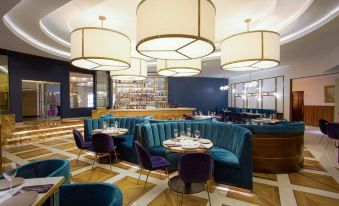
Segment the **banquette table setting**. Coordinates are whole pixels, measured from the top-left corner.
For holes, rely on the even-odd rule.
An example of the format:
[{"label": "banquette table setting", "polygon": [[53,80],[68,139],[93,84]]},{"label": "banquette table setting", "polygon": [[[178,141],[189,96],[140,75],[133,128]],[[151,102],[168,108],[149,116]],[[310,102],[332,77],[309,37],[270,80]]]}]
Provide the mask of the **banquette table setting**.
[{"label": "banquette table setting", "polygon": [[[163,141],[162,143],[164,147],[172,152],[179,153],[195,153],[199,152],[202,153],[206,153],[213,147],[213,143],[208,139],[199,138],[200,134],[199,130],[194,131],[194,137],[192,137],[189,127],[187,133],[181,132],[180,136],[178,136],[178,132],[176,128],[174,131],[174,138]],[[169,179],[168,186],[174,191],[186,194],[193,194],[201,192],[205,189],[205,183],[186,183],[183,188],[178,186],[180,181],[179,174]]]}]

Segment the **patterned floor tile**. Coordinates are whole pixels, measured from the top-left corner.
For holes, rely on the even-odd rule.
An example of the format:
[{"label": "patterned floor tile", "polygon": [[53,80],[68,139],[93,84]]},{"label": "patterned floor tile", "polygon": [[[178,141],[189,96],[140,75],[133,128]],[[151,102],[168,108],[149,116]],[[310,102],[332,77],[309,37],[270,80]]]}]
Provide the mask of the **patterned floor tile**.
[{"label": "patterned floor tile", "polygon": [[309,187],[317,189],[324,190],[332,192],[339,193],[339,185],[336,181],[332,176],[329,176],[311,173],[303,172],[299,172],[297,173],[290,173],[288,174],[291,184],[299,185],[300,186]]},{"label": "patterned floor tile", "polygon": [[59,154],[51,154],[53,155],[42,156],[44,157],[35,158],[30,160],[31,162],[36,161],[42,160],[53,159],[57,158],[58,159],[67,159],[71,157],[65,155]]},{"label": "patterned floor tile", "polygon": [[[80,149],[74,149],[72,150],[71,150],[66,151],[75,155],[79,155]],[[88,153],[86,152],[91,153],[85,150],[82,150],[81,154],[85,154]]]},{"label": "patterned floor tile", "polygon": [[52,146],[55,148],[62,150],[67,150],[72,148],[76,148],[76,147],[75,143],[67,143],[65,144],[60,145],[56,146]]},{"label": "patterned floor tile", "polygon": [[69,142],[68,141],[64,139],[57,139],[59,140],[54,140],[41,143],[41,144],[49,146],[60,144],[65,143]]},{"label": "patterned floor tile", "polygon": [[[154,199],[147,205],[149,206],[176,206],[181,205],[181,195],[167,188],[162,192]],[[186,193],[183,197],[183,201],[182,205],[187,206],[203,206],[207,205],[208,201],[207,199],[206,199],[191,195],[186,195]],[[211,200],[211,204],[213,205],[213,200]]]},{"label": "patterned floor tile", "polygon": [[308,169],[313,170],[322,171],[326,172],[326,169],[321,165],[319,161],[311,160],[304,159],[304,169]]},{"label": "patterned floor tile", "polygon": [[71,168],[71,172],[75,171],[76,170],[81,169],[90,165],[91,165],[91,164],[84,162],[80,160],[77,161],[76,159],[70,161]]},{"label": "patterned floor tile", "polygon": [[114,185],[118,186],[122,192],[123,193],[124,201],[124,205],[130,205],[136,201],[145,194],[149,191],[154,187],[155,187],[155,184],[147,182],[145,189],[144,188],[145,181],[142,180],[141,179],[137,185],[137,179],[129,176],[128,176],[121,179],[114,183]]},{"label": "patterned floor tile", "polygon": [[[150,176],[154,178],[160,179],[163,180],[167,178],[167,175],[165,171],[161,170],[157,170],[155,171],[151,171],[149,175]],[[145,175],[147,175],[148,171],[146,170],[142,170],[142,174]],[[135,171],[139,174],[140,174],[140,170],[141,172],[140,168],[139,170]]]},{"label": "patterned floor tile", "polygon": [[119,174],[110,170],[99,167],[94,167],[96,168],[91,169],[76,175],[72,177],[72,181],[75,182],[103,182]]},{"label": "patterned floor tile", "polygon": [[278,187],[273,186],[265,184],[254,182],[253,185],[253,191],[251,192],[238,188],[233,188],[233,187],[228,191],[226,196],[230,198],[231,198],[263,206],[273,206],[271,205],[277,206],[281,205],[280,202],[280,198],[279,191]]},{"label": "patterned floor tile", "polygon": [[293,190],[297,203],[298,206],[332,206],[339,205],[339,199],[336,199],[318,195],[304,192]]},{"label": "patterned floor tile", "polygon": [[39,150],[35,150],[21,153],[17,154],[15,154],[21,158],[25,159],[41,155],[46,154],[52,153],[51,151],[44,149],[37,149]]},{"label": "patterned floor tile", "polygon": [[5,164],[12,162],[11,160],[5,157],[2,157],[2,163]]},{"label": "patterned floor tile", "polygon": [[122,169],[127,170],[133,167],[136,167],[136,165],[128,162],[122,161],[118,161],[120,162],[113,163],[112,166],[117,167]]},{"label": "patterned floor tile", "polygon": [[304,157],[311,158],[315,158],[313,154],[308,150],[304,150]]},{"label": "patterned floor tile", "polygon": [[6,149],[4,150],[10,153],[13,153],[22,152],[26,150],[30,150],[39,148],[40,147],[31,144],[29,145],[28,145],[16,147]]},{"label": "patterned floor tile", "polygon": [[253,176],[256,177],[270,180],[277,181],[277,176],[276,174],[262,173],[255,173],[254,171]]}]

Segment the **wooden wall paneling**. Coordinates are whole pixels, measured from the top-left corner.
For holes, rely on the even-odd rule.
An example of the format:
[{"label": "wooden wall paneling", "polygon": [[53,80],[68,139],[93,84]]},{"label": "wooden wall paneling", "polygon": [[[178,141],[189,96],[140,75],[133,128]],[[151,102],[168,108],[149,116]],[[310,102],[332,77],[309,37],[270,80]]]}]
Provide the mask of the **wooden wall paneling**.
[{"label": "wooden wall paneling", "polygon": [[310,126],[314,126],[318,127],[319,125],[319,121],[320,119],[324,119],[330,122],[333,122],[334,120],[334,106],[325,106],[309,105],[305,105],[304,108],[304,120],[305,124]]}]

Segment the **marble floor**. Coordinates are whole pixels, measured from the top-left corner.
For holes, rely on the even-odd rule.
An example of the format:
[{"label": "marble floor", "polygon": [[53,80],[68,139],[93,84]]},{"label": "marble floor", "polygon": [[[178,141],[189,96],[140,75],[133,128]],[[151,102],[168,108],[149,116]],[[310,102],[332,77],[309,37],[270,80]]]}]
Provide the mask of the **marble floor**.
[{"label": "marble floor", "polygon": [[[325,148],[327,139],[323,139],[320,145],[319,142],[321,135],[319,129],[308,127],[305,133],[305,164],[304,169],[297,173],[281,174],[270,174],[254,173],[254,187],[252,192],[238,188],[215,184],[212,180],[209,183],[209,189],[211,193],[212,206],[231,206],[264,205],[271,206],[275,205],[288,206],[299,206],[303,205],[308,206],[334,206],[339,205],[339,167],[337,150],[331,142],[326,151]],[[70,160],[71,164],[72,177],[72,183],[81,182],[104,182],[117,185],[122,191],[124,198],[124,205],[131,205],[140,206],[144,205],[161,206],[169,206],[180,205],[180,197],[168,188],[166,174],[162,171],[158,171],[151,173],[148,184],[144,190],[144,181],[137,182],[140,170],[138,166],[123,161],[112,164],[112,171],[109,165],[97,164],[92,170],[93,157],[91,153],[82,153],[79,160],[76,165],[76,159],[79,151],[74,144],[73,138],[67,137],[36,143],[31,143],[3,149],[3,163],[15,162],[19,165],[38,160],[53,158],[62,158]],[[203,192],[193,195],[184,195],[183,205],[188,205],[197,206],[208,205],[208,201],[207,192]],[[142,173],[142,181],[146,178],[145,173]],[[176,173],[171,173],[170,176],[176,175]]]}]

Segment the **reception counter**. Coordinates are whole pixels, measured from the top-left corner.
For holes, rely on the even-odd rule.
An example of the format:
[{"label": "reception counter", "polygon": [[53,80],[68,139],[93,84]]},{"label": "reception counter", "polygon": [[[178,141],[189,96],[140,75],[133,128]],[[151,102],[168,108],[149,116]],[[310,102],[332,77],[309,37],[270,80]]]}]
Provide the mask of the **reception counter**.
[{"label": "reception counter", "polygon": [[108,114],[112,114],[115,117],[119,117],[140,116],[153,116],[154,119],[161,120],[176,120],[183,119],[183,114],[191,115],[195,109],[196,108],[186,108],[182,107],[184,108],[166,108],[144,109],[116,109],[112,110],[103,108],[99,108],[95,110],[92,110],[92,118],[98,118],[102,115]]}]

